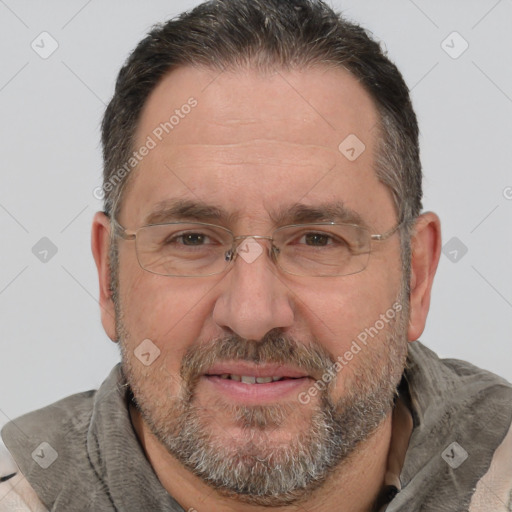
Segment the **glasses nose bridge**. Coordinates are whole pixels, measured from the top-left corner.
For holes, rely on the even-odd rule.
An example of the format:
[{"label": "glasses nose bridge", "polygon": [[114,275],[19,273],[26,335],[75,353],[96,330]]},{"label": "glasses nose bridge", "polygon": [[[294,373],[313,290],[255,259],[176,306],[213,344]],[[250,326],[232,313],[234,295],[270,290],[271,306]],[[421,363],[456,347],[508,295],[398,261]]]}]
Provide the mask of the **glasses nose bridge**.
[{"label": "glasses nose bridge", "polygon": [[233,243],[232,247],[226,254],[226,260],[233,264],[238,255],[240,246],[244,241],[248,239],[263,240],[267,240],[270,242],[270,246],[268,249],[269,255],[277,264],[277,257],[279,250],[274,244],[274,240],[273,236],[257,235],[245,235],[233,236]]}]

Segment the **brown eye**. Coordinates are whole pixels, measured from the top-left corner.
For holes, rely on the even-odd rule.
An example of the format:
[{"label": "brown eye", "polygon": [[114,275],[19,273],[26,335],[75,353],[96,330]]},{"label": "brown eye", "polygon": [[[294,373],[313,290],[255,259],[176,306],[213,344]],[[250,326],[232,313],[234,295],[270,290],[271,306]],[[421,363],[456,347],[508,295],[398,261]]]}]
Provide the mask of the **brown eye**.
[{"label": "brown eye", "polygon": [[196,233],[191,233],[187,234],[184,234],[177,238],[181,239],[184,245],[202,245],[205,241],[206,237],[204,234]]},{"label": "brown eye", "polygon": [[325,234],[315,233],[311,233],[304,236],[306,244],[308,245],[315,246],[325,246],[329,244],[330,242],[331,237]]}]

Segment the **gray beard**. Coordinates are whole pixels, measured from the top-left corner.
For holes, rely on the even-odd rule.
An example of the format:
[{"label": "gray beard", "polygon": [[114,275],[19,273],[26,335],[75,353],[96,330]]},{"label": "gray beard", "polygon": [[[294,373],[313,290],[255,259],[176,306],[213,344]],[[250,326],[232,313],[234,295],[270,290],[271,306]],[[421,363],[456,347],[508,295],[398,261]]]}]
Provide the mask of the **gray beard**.
[{"label": "gray beard", "polygon": [[[195,390],[200,374],[217,359],[288,363],[307,370],[309,375],[322,375],[336,360],[316,343],[308,347],[276,331],[271,331],[261,340],[255,343],[232,335],[189,350],[183,359],[181,367],[182,388],[178,397],[169,395],[167,383],[158,378],[169,374],[164,371],[151,370],[142,377],[139,362],[133,357],[128,334],[123,325],[121,311],[117,312],[116,319],[122,357],[123,372],[133,394],[133,401],[154,436],[184,466],[221,494],[250,504],[273,507],[291,504],[304,499],[325,482],[334,471],[342,466],[361,444],[368,440],[391,411],[405,364],[407,349],[406,339],[408,312],[406,306],[380,335],[370,340],[352,364],[350,380],[343,397],[335,402],[330,395],[337,379],[332,380],[307,407],[294,401],[283,405],[258,406],[228,405],[220,399],[211,407],[220,408],[246,435],[242,441],[227,442],[212,435],[211,416],[198,404]],[[279,428],[299,407],[305,407],[304,415],[310,415],[309,426],[285,444],[272,442],[272,431]]]}]

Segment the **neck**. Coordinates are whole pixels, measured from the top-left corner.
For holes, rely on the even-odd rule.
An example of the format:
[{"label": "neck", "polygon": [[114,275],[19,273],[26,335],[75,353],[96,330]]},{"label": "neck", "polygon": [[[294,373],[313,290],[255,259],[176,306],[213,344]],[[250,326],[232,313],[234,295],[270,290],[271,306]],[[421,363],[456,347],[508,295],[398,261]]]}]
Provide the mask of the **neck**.
[{"label": "neck", "polygon": [[[299,507],[312,512],[325,512],[335,510],[339,512],[370,512],[382,485],[386,469],[392,429],[392,418],[390,413],[370,438],[360,445],[352,455],[332,473],[324,484],[302,500]],[[130,403],[130,414],[135,431],[144,449],[146,455],[162,485],[167,491],[186,511],[241,512],[263,512],[269,508],[243,503],[235,499],[222,496],[189,471],[166,450],[150,431],[139,412]],[[297,503],[293,505],[273,508],[275,512],[297,511]]]}]

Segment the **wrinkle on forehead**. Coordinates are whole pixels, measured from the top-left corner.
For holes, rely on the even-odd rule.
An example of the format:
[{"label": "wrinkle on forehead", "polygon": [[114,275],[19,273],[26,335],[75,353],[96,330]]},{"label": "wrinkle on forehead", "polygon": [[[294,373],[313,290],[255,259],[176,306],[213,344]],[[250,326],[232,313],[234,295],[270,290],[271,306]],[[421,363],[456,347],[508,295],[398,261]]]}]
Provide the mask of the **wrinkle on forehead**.
[{"label": "wrinkle on forehead", "polygon": [[[147,136],[191,97],[197,99],[197,106],[166,134],[137,166],[130,177],[132,187],[126,189],[134,220],[143,216],[149,207],[159,201],[176,197],[210,199],[222,205],[242,209],[251,221],[258,222],[263,220],[263,210],[303,199],[312,203],[341,200],[372,223],[378,221],[387,222],[381,213],[388,208],[394,212],[387,190],[378,180],[375,173],[374,151],[376,142],[378,113],[370,96],[352,75],[342,70],[317,70],[285,72],[269,78],[252,72],[238,74],[224,73],[214,79],[208,70],[180,68],[165,76],[149,97],[140,119],[137,134],[137,143],[143,144]],[[339,148],[341,142],[352,133],[364,143],[366,148],[355,161],[349,161]]]},{"label": "wrinkle on forehead", "polygon": [[[378,117],[371,98],[351,74],[339,69],[319,69],[277,73],[270,77],[253,70],[242,73],[224,73],[212,76],[212,70],[181,67],[166,75],[151,94],[142,112],[137,132],[137,142],[141,145],[159,124],[194,95],[198,105],[163,137],[137,167],[148,170],[167,165],[177,172],[193,173],[199,171],[220,177],[222,166],[227,172],[255,168],[264,172],[266,166],[271,173],[281,172],[286,180],[295,172],[310,173],[315,180],[320,172],[327,172],[336,166],[343,172],[367,172],[374,167],[374,144],[375,134],[372,130]],[[349,134],[356,134],[365,144],[367,150],[355,161],[349,163],[339,151],[339,145]]]},{"label": "wrinkle on forehead", "polygon": [[271,139],[255,139],[242,142],[218,144],[205,144],[198,143],[180,144],[169,146],[166,159],[175,169],[196,166],[211,166],[213,162],[217,165],[265,165],[285,167],[291,165],[295,167],[328,168],[334,166],[339,155],[337,148],[315,144],[307,144]]},{"label": "wrinkle on forehead", "polygon": [[170,138],[176,143],[195,141],[202,142],[221,141],[225,138],[241,140],[254,137],[256,133],[261,137],[270,135],[275,138],[291,140],[314,141],[329,145],[325,137],[341,142],[340,138],[354,132],[368,138],[378,119],[378,114],[372,98],[351,73],[340,69],[330,69],[298,70],[278,73],[272,76],[263,75],[254,70],[248,70],[241,73],[222,73],[211,82],[211,70],[181,67],[165,76],[148,98],[140,119],[138,135],[140,141],[157,126],[159,122],[163,122],[191,97],[197,99],[197,105],[170,134]]}]

